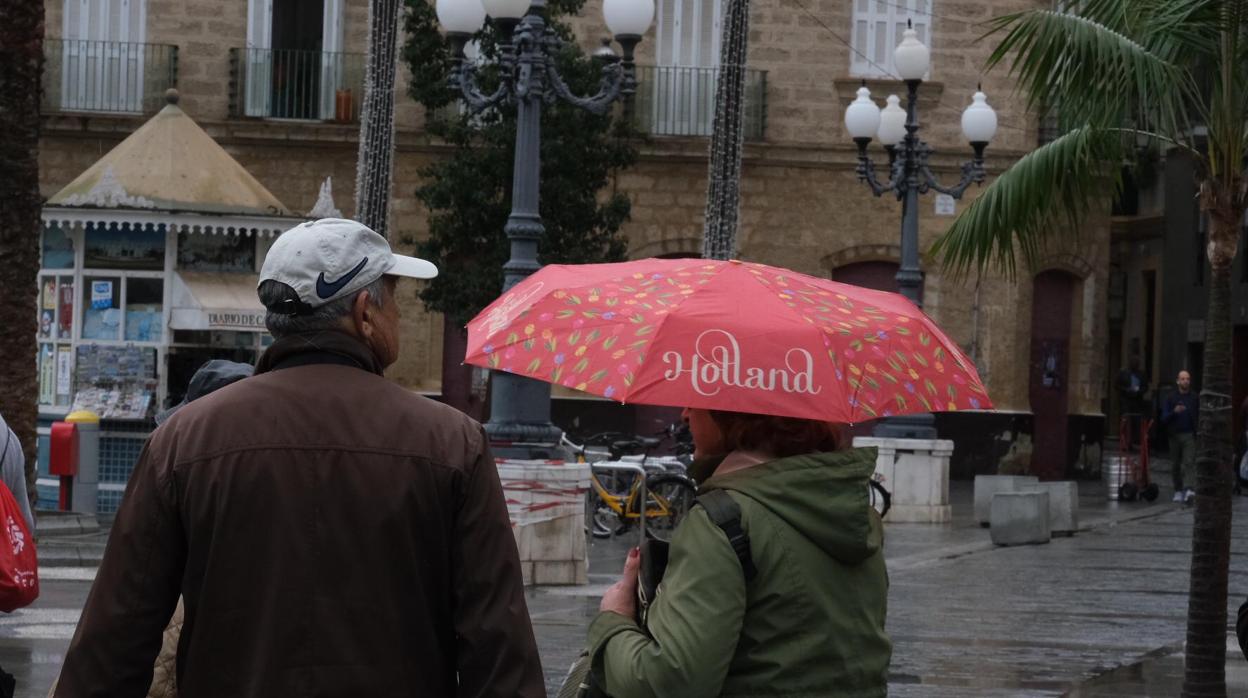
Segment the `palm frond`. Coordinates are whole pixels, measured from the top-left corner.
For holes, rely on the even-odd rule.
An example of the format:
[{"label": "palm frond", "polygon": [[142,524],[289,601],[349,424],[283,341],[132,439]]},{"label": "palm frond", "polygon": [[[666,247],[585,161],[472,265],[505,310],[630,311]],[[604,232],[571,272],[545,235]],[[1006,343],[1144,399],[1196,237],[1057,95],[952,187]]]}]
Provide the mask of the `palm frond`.
[{"label": "palm frond", "polygon": [[1209,129],[1209,163],[1211,174],[1228,183],[1238,178],[1243,169],[1245,156],[1248,151],[1248,120],[1244,119],[1248,111],[1248,76],[1244,68],[1248,65],[1248,41],[1244,41],[1244,32],[1248,30],[1248,0],[1223,0],[1220,4],[1220,29],[1216,67],[1207,83],[1210,100],[1209,116],[1206,122]]},{"label": "palm frond", "polygon": [[954,277],[964,277],[971,271],[994,267],[1012,279],[1016,272],[1016,257],[1021,256],[1029,264],[1036,260],[1050,238],[1069,236],[1095,200],[1103,200],[1113,193],[1120,176],[1118,165],[1126,148],[1122,132],[1085,126],[1072,130],[1021,158],[992,182],[954,221],[927,253]]},{"label": "palm frond", "polygon": [[[1047,10],[1033,10],[994,19],[990,34],[1005,31],[1005,36],[989,58],[987,67],[992,67],[1013,56],[1010,69],[1033,110],[1058,105],[1063,125],[1089,124],[1098,127],[1111,127],[1133,122],[1142,128],[1172,135],[1183,134],[1192,103],[1199,100],[1190,74],[1176,57],[1183,42],[1157,39],[1148,22],[1143,26],[1129,25],[1130,18],[1115,20],[1123,29],[1147,38],[1145,42],[1092,19],[1072,13]],[[1112,19],[1125,2],[1093,1],[1099,17]],[[1165,23],[1178,21],[1171,15],[1164,15]],[[1202,26],[1197,33],[1209,31]]]},{"label": "palm frond", "polygon": [[1082,0],[1072,12],[1083,18],[1101,25],[1138,43],[1163,60],[1186,66],[1190,65],[1196,56],[1213,54],[1215,47],[1210,40],[1218,32],[1220,7],[1225,0]]}]

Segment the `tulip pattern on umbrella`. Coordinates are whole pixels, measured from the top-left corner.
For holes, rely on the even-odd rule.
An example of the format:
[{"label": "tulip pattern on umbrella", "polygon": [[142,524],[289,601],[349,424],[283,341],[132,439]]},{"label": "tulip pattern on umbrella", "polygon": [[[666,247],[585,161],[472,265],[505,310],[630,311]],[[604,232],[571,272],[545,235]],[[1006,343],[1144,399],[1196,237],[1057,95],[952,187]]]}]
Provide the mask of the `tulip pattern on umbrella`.
[{"label": "tulip pattern on umbrella", "polygon": [[506,293],[470,323],[466,362],[526,376],[624,402],[701,407],[851,422],[909,413],[992,407],[981,381],[961,349],[915,306],[897,294],[868,290],[765,265],[735,261],[649,259],[618,264],[547,266]]}]

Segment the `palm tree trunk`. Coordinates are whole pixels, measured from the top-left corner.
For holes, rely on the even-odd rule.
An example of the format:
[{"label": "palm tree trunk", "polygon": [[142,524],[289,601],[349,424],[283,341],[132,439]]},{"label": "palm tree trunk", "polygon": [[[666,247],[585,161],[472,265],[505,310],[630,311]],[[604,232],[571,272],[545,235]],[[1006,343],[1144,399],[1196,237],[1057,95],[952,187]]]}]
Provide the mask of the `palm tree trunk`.
[{"label": "palm tree trunk", "polygon": [[396,53],[400,0],[371,0],[369,6],[369,38],[357,164],[355,219],[371,228],[383,236],[388,237],[389,210],[394,148],[394,95],[396,75]]},{"label": "palm tree trunk", "polygon": [[[1197,439],[1196,489],[1183,695],[1183,698],[1226,697],[1225,671],[1228,616],[1227,595],[1231,524],[1231,491],[1232,485],[1230,427],[1230,322],[1231,269],[1238,222],[1243,217],[1241,209],[1229,215],[1210,215],[1210,238],[1215,246],[1228,239],[1232,248],[1229,257],[1223,249],[1213,255],[1204,351],[1204,365]],[[1236,226],[1232,232],[1215,228],[1227,225]]]},{"label": "palm tree trunk", "polygon": [[34,493],[37,405],[37,279],[39,264],[42,201],[39,189],[38,152],[44,25],[44,3],[27,0],[0,0],[0,86],[0,184],[0,260],[0,289],[4,289],[0,309],[0,412],[18,437],[26,457],[28,492]]},{"label": "palm tree trunk", "polygon": [[742,149],[744,130],[744,91],[748,42],[749,0],[728,0],[722,29],[720,70],[717,81],[713,129],[710,148],[707,203],[705,217],[703,258],[728,260],[737,255],[737,241]]}]

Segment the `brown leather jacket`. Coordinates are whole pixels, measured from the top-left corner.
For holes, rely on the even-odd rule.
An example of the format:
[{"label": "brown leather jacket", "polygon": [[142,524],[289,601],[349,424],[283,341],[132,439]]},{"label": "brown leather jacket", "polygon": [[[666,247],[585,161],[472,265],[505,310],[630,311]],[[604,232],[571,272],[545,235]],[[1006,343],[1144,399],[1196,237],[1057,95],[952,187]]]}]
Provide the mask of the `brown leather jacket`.
[{"label": "brown leather jacket", "polygon": [[517,553],[497,473],[481,426],[464,415],[385,380],[368,349],[345,334],[324,333],[279,339],[261,359],[257,374],[188,405],[153,433],[131,477],[102,562],[65,661],[56,696],[144,696],[148,691],[163,632],[181,592],[185,600],[185,619],[176,659],[180,696],[545,696],[543,678],[525,602]]}]

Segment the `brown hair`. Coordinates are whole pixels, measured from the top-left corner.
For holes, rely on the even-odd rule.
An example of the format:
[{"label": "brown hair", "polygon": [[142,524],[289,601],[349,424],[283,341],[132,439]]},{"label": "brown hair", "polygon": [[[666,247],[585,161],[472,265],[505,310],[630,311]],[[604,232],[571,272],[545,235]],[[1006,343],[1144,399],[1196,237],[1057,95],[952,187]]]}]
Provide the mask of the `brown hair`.
[{"label": "brown hair", "polygon": [[725,451],[742,450],[758,451],[780,458],[816,452],[834,451],[839,449],[843,441],[842,426],[831,422],[778,416],[715,410],[709,410],[710,415],[722,433]]}]

